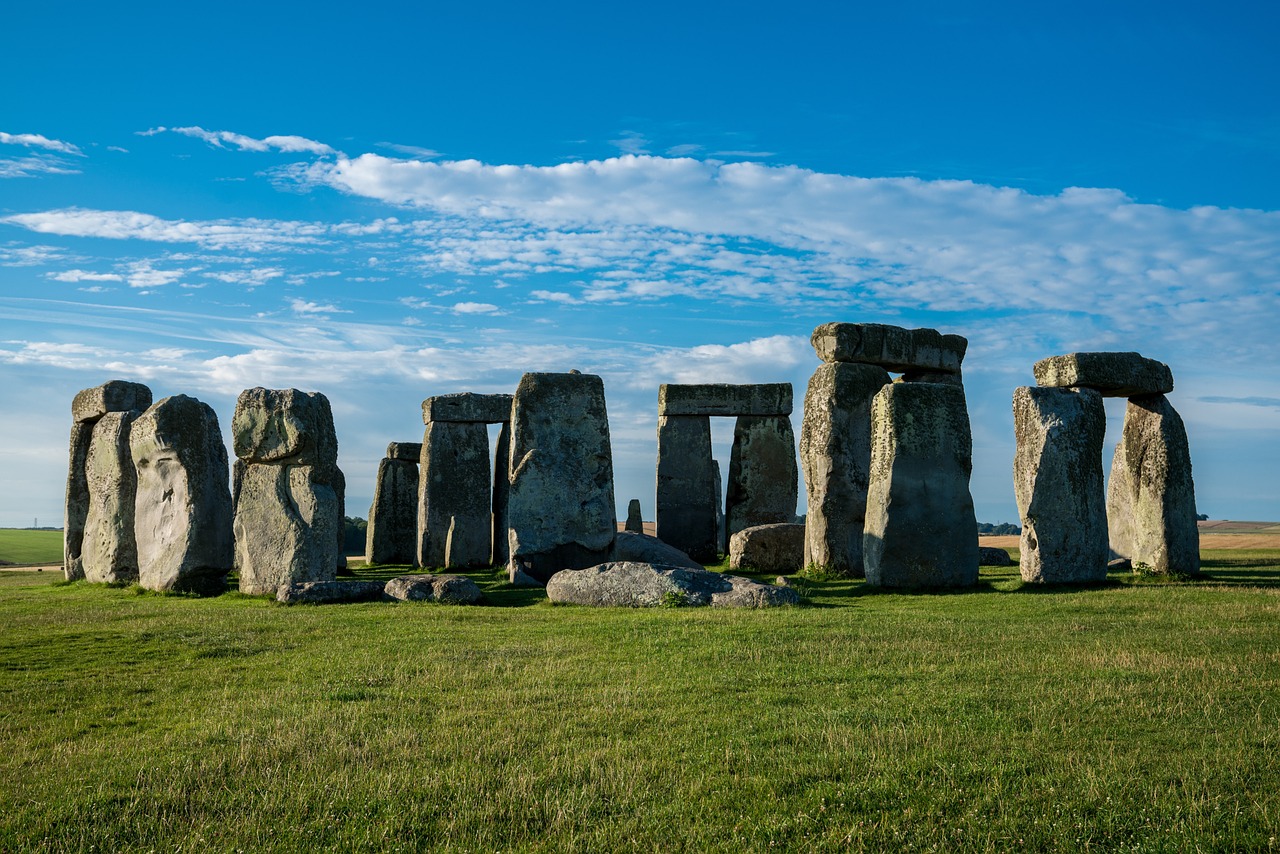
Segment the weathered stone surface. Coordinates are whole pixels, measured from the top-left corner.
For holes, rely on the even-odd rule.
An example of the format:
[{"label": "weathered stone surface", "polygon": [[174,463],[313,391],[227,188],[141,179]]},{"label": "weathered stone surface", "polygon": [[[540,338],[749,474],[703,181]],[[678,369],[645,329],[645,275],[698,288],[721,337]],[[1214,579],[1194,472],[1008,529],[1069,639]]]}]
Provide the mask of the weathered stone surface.
[{"label": "weathered stone surface", "polygon": [[985,566],[1006,567],[1012,565],[1012,560],[1009,554],[1005,549],[990,547],[979,546],[979,566]]},{"label": "weathered stone surface", "polygon": [[369,512],[366,536],[366,561],[370,564],[412,564],[416,560],[419,477],[417,457],[412,460],[387,458],[380,461],[376,479],[374,499]]},{"label": "weathered stone surface", "polygon": [[1131,397],[1136,395],[1165,394],[1173,390],[1172,373],[1166,364],[1146,358],[1135,352],[1083,352],[1050,357],[1036,362],[1033,370],[1038,385],[1042,387],[1079,387],[1096,389],[1105,397]]},{"label": "weathered stone surface", "polygon": [[491,551],[490,566],[504,566],[509,561],[508,540],[508,498],[510,486],[508,470],[510,459],[511,422],[503,422],[499,430],[495,448],[492,485],[491,524]]},{"label": "weathered stone surface", "polygon": [[77,392],[72,404],[72,416],[75,423],[94,422],[109,412],[132,411],[140,412],[152,405],[152,392],[146,385],[122,380],[112,380],[102,385]]},{"label": "weathered stone surface", "polygon": [[610,558],[611,562],[634,562],[695,569],[703,569],[702,565],[690,557],[684,552],[654,537],[638,533],[624,531],[617,534]]},{"label": "weathered stone surface", "polygon": [[660,416],[757,416],[790,415],[793,407],[793,388],[789,383],[766,384],[660,384],[658,409]]},{"label": "weathered stone surface", "polygon": [[83,579],[82,546],[89,505],[89,491],[85,469],[88,451],[93,433],[94,422],[73,422],[69,445],[69,457],[68,476],[65,495],[64,536],[64,578],[68,581]]},{"label": "weathered stone surface", "polygon": [[473,580],[457,575],[445,574],[434,575],[428,574],[398,576],[386,582],[385,593],[388,598],[404,601],[422,601],[458,605],[475,605],[483,599],[483,593]]},{"label": "weathered stone surface", "polygon": [[1185,429],[1181,417],[1162,394],[1129,398],[1122,435],[1113,459],[1107,501],[1107,513],[1111,549],[1117,556],[1131,559],[1134,565],[1144,564],[1159,572],[1196,574],[1200,572],[1199,541],[1191,461]]},{"label": "weathered stone surface", "polygon": [[879,324],[845,323],[827,323],[816,327],[810,341],[822,362],[851,362],[877,365],[889,371],[905,372],[914,370],[959,373],[967,347],[967,340],[960,335],[944,334],[929,328],[911,329]]},{"label": "weathered stone surface", "polygon": [[[423,567],[478,567],[487,565],[491,554],[490,488],[488,431],[485,423],[432,421],[425,426],[419,479],[417,564]],[[455,527],[452,552],[450,547],[450,527]]]},{"label": "weathered stone surface", "polygon": [[89,498],[81,547],[81,563],[86,581],[99,583],[129,582],[138,580],[138,559],[134,527],[136,475],[130,452],[129,433],[138,413],[113,411],[102,415],[94,426],[85,462],[85,472]]},{"label": "weathered stone surface", "polygon": [[655,514],[655,533],[658,538],[685,553],[696,561],[715,562],[719,549],[717,534],[718,503],[715,491],[716,468],[712,455],[710,423],[708,416],[658,416],[658,448]]},{"label": "weathered stone surface", "polygon": [[737,419],[731,453],[726,513],[726,529],[729,537],[741,530],[759,525],[794,521],[798,492],[798,471],[795,439],[790,419],[785,416],[760,417],[742,416]]},{"label": "weathered stone surface", "polygon": [[309,581],[287,583],[279,586],[276,592],[276,598],[278,602],[289,605],[300,604],[326,604],[371,601],[380,601],[384,596],[384,581]]},{"label": "weathered stone surface", "polygon": [[400,442],[390,442],[387,447],[386,458],[392,460],[413,462],[416,466],[420,460],[422,449],[422,443]]},{"label": "weathered stone surface", "polygon": [[238,496],[234,506],[235,562],[241,592],[249,594],[275,593],[282,585],[312,581],[334,581],[338,564],[337,531],[342,524],[337,496],[331,484],[315,482],[316,467],[297,465],[268,465],[252,463],[243,467]]},{"label": "weathered stone surface", "polygon": [[633,499],[629,500],[627,518],[624,527],[625,532],[639,533],[643,534],[643,523],[641,507],[639,499]]},{"label": "weathered stone surface", "polygon": [[1020,570],[1023,581],[1050,583],[1091,583],[1105,580],[1108,556],[1102,463],[1101,459],[1105,428],[1105,413],[1101,395],[1092,389],[1018,387],[1012,396],[1016,447],[1013,476],[1016,499],[1021,517]]},{"label": "weathered stone surface", "polygon": [[819,572],[848,577],[863,577],[862,543],[871,450],[871,402],[878,390],[890,382],[889,374],[879,366],[848,363],[825,363],[811,377],[805,399],[799,451],[807,490],[807,519],[802,567],[812,566]]},{"label": "weathered stone surface", "polygon": [[242,392],[238,398],[232,422],[233,444],[236,457],[250,463],[283,463],[321,467],[336,466],[337,442],[330,405],[326,397],[318,392],[303,392],[293,388],[281,390],[256,387]]},{"label": "weathered stone surface", "polygon": [[878,391],[872,405],[872,447],[864,541],[864,563],[868,585],[904,588],[970,586],[977,582],[978,568],[976,525],[969,485],[971,466],[971,435],[963,388],[941,384],[894,383]]},{"label": "weathered stone surface", "polygon": [[134,524],[138,554],[139,580],[142,587],[153,590],[207,593],[221,591],[234,562],[228,458],[215,412],[206,404],[183,394],[159,400],[135,420],[130,431],[131,452],[137,475],[136,508]]},{"label": "weathered stone surface", "polygon": [[516,390],[513,407],[508,503],[510,574],[514,582],[517,572],[543,583],[560,570],[592,566],[608,558],[616,532],[612,457],[603,382],[598,376],[580,374],[525,373]]},{"label": "weathered stone surface", "polygon": [[961,371],[949,372],[913,369],[905,372],[900,376],[899,381],[904,382],[912,382],[935,383],[963,386],[963,379]]},{"label": "weathered stone surface", "polygon": [[805,524],[777,523],[747,528],[734,534],[729,542],[730,568],[734,570],[791,574],[798,572],[804,567]]},{"label": "weathered stone surface", "polygon": [[555,574],[547,584],[547,596],[553,602],[593,606],[638,607],[655,607],[661,605],[675,605],[729,607],[764,607],[798,604],[799,596],[793,588],[770,586],[745,579],[700,569],[673,568],[633,562],[612,562],[580,570],[566,570]]},{"label": "weathered stone surface", "polygon": [[483,394],[463,392],[432,397],[423,401],[422,408],[424,423],[437,422],[482,423],[503,423],[510,420],[513,397],[509,394]]}]

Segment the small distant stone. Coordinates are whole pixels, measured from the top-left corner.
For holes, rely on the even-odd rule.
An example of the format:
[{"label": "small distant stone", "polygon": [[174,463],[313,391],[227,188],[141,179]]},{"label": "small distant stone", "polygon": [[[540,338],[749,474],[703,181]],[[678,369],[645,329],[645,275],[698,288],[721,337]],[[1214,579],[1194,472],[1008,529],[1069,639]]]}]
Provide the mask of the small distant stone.
[{"label": "small distant stone", "polygon": [[985,566],[1006,567],[1012,565],[1012,560],[1006,550],[1000,548],[979,546],[979,566]]}]

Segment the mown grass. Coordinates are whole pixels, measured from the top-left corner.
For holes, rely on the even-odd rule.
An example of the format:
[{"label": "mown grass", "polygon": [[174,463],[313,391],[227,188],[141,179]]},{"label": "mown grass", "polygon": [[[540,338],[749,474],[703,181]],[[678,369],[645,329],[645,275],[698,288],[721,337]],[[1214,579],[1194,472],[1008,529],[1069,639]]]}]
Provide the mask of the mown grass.
[{"label": "mown grass", "polygon": [[[1206,553],[1207,580],[1173,584],[1119,575],[1091,589],[1023,587],[1015,569],[986,570],[972,593],[871,593],[859,581],[804,581],[810,605],[772,611],[590,609],[548,605],[540,591],[508,589],[494,573],[478,573],[489,607],[369,604],[288,608],[233,593],[210,599],[142,594],[135,589],[59,583],[33,573],[7,573],[0,584],[0,850],[526,850],[530,851],[987,850],[1275,850],[1280,823],[1280,554]],[[390,577],[401,569],[357,570],[362,577]]]},{"label": "mown grass", "polygon": [[6,529],[0,527],[0,561],[15,564],[34,564],[38,563],[59,564],[63,561],[63,533],[59,530]]}]

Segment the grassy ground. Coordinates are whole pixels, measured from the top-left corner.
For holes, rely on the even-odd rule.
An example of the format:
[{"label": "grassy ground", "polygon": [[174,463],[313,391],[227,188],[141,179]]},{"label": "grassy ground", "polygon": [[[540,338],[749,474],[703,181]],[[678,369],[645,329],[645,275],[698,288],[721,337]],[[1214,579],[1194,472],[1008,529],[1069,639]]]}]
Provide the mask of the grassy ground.
[{"label": "grassy ground", "polygon": [[[206,600],[60,582],[28,572],[0,578],[0,850],[529,850],[533,851],[984,850],[1276,850],[1280,820],[1280,552],[1206,552],[1206,581],[1175,584],[1120,575],[1093,589],[1024,588],[1013,569],[987,570],[972,593],[902,595],[871,593],[858,581],[809,583],[810,605],[765,612],[552,608],[539,591],[507,589],[497,574],[476,574],[489,594],[490,607],[370,604],[288,608],[233,593]],[[358,572],[387,578],[397,569]]]},{"label": "grassy ground", "polygon": [[50,531],[42,530],[0,528],[0,561],[15,564],[34,564],[38,563],[61,564],[63,557],[63,533],[59,530]]}]

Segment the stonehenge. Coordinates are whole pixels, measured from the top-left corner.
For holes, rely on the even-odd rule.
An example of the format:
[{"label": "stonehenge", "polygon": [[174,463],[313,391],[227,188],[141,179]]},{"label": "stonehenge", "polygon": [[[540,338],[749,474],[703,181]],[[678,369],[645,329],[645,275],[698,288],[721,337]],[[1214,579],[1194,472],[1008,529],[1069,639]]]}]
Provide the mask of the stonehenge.
[{"label": "stonehenge", "polygon": [[[1013,396],[1017,449],[1014,471],[1015,491],[1023,526],[1021,575],[1026,582],[1078,583],[1105,579],[1110,554],[1158,572],[1193,575],[1199,572],[1199,542],[1189,446],[1181,418],[1165,396],[1174,388],[1169,366],[1133,352],[1071,353],[1039,360],[1032,369],[1039,387],[1019,387]],[[1101,397],[1127,397],[1124,425],[1113,459],[1105,501],[1102,494],[1101,457],[1105,418],[1102,411]]]},{"label": "stonehenge", "polygon": [[631,499],[628,506],[628,513],[624,528],[625,531],[635,533],[643,533],[643,524],[641,507],[639,499]]},{"label": "stonehenge", "polygon": [[416,560],[419,477],[418,466],[422,448],[421,443],[391,442],[387,448],[386,455],[379,463],[374,489],[374,497],[369,512],[366,537],[366,562],[370,564],[411,564]]}]

